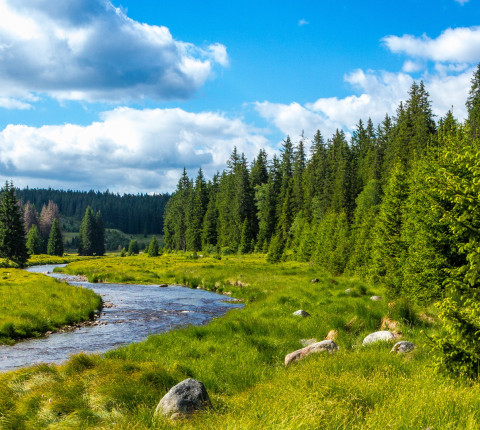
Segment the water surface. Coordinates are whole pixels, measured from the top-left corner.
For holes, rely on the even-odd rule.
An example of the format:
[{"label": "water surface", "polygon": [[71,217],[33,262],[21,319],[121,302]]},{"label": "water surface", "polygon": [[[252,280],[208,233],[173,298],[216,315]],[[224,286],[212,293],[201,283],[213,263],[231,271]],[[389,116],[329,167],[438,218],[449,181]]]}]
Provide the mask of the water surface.
[{"label": "water surface", "polygon": [[52,334],[47,337],[20,342],[12,346],[0,345],[0,372],[43,362],[58,363],[64,361],[72,354],[81,352],[92,353],[101,353],[119,346],[143,340],[149,335],[188,325],[203,325],[213,318],[224,315],[229,309],[243,306],[237,303],[228,302],[228,297],[199,289],[192,289],[175,285],[164,288],[154,285],[108,284],[83,282],[79,277],[54,273],[53,269],[65,265],[46,265],[30,267],[27,271],[45,273],[53,277],[66,280],[70,284],[91,289],[101,296],[105,304],[98,321],[99,325],[82,327],[70,332]]}]

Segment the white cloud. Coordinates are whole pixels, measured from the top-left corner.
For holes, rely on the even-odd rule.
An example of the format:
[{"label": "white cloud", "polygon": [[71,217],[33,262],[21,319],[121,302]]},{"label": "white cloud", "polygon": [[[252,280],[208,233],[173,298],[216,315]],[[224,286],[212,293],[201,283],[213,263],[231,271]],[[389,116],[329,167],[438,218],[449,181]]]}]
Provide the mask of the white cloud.
[{"label": "white cloud", "polygon": [[360,94],[339,98],[335,97],[327,98],[320,98],[312,103],[308,103],[303,106],[293,102],[289,105],[265,102],[256,104],[256,110],[261,116],[270,121],[285,134],[296,136],[304,130],[306,136],[313,136],[318,128],[325,137],[330,137],[337,128],[347,131],[354,129],[360,119],[367,120],[369,116],[376,124],[383,120],[385,113],[394,114],[399,102],[406,98],[407,93],[413,81],[409,75],[401,73],[397,74],[383,72],[377,73],[370,71],[357,70],[345,76],[345,80]]},{"label": "white cloud", "polygon": [[304,26],[309,24],[309,22],[308,21],[304,19],[300,19],[298,23],[299,26]]},{"label": "white cloud", "polygon": [[0,132],[0,169],[4,178],[12,178],[16,186],[48,186],[67,189],[108,189],[121,192],[173,191],[185,165],[192,177],[201,165],[207,175],[211,175],[217,170],[222,170],[235,145],[251,161],[261,148],[269,147],[266,138],[239,119],[230,119],[219,113],[206,112],[200,113],[190,113],[180,109],[151,109],[139,110],[123,107],[104,113],[100,121],[84,126],[70,124],[53,126],[32,127],[24,125],[10,125]]},{"label": "white cloud", "polygon": [[[394,117],[400,101],[408,99],[408,92],[413,82],[413,78],[408,74],[402,72],[396,73],[357,70],[345,76],[345,81],[351,85],[356,94],[341,98],[334,97],[326,98],[320,98],[314,102],[301,105],[295,102],[290,104],[263,102],[257,102],[254,107],[261,116],[272,123],[285,135],[297,136],[304,130],[306,136],[313,136],[318,128],[325,137],[330,138],[337,128],[349,132],[353,131],[361,118],[364,122],[370,117],[375,124],[379,124],[384,118],[386,113]],[[465,104],[467,98],[474,69],[469,67],[459,74],[449,75],[445,71],[432,74],[425,73],[422,78],[429,93],[433,112],[438,118],[444,116],[449,109],[453,108],[455,117],[464,120],[467,114]]]},{"label": "white cloud", "polygon": [[469,0],[454,0],[457,2],[461,4],[463,6],[466,2],[467,4]]},{"label": "white cloud", "polygon": [[113,6],[109,0],[70,0],[66,2],[52,2],[48,0],[0,0],[0,97],[19,97],[19,93],[25,96],[33,93],[49,95],[56,98],[92,101],[116,101],[138,99],[146,97],[163,100],[175,98],[188,98],[212,75],[215,65],[225,66],[229,63],[225,46],[218,43],[202,48],[189,43],[175,40],[166,27],[140,23],[131,19],[121,10]]},{"label": "white cloud", "polygon": [[393,35],[387,36],[382,40],[392,52],[397,53],[405,54],[411,57],[440,62],[463,63],[475,63],[480,61],[480,27],[459,27],[454,29],[450,28],[442,32],[437,38],[433,39],[425,35],[418,37],[410,35],[397,36]]}]

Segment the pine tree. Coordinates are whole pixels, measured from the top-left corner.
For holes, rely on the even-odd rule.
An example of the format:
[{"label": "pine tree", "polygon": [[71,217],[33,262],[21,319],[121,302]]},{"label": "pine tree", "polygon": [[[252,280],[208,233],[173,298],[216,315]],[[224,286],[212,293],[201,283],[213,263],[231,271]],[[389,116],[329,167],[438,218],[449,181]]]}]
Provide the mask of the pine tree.
[{"label": "pine tree", "polygon": [[149,244],[148,248],[147,253],[149,257],[157,257],[159,254],[159,245],[157,240],[155,236],[152,236],[152,238]]},{"label": "pine tree", "polygon": [[47,254],[50,255],[62,256],[64,252],[64,249],[62,233],[57,219],[55,218],[53,221],[50,231],[47,247]]},{"label": "pine tree", "polygon": [[88,256],[94,255],[96,242],[95,241],[96,227],[95,218],[92,209],[88,206],[85,212],[82,222],[80,226],[79,237],[79,246],[78,251],[79,255]]},{"label": "pine tree", "polygon": [[200,251],[202,248],[202,231],[205,213],[207,209],[208,200],[207,191],[202,169],[200,167],[191,196],[190,210],[187,216],[186,243],[187,250],[194,251]]},{"label": "pine tree", "polygon": [[94,251],[95,255],[99,256],[103,256],[105,253],[105,229],[102,216],[100,211],[98,211],[95,217],[94,236]]},{"label": "pine tree", "polygon": [[137,240],[133,239],[132,239],[129,244],[128,251],[128,255],[130,256],[139,254],[139,248]]},{"label": "pine tree", "polygon": [[0,257],[6,258],[10,259],[22,267],[28,259],[28,254],[26,246],[25,230],[24,226],[23,217],[18,202],[15,189],[12,183],[6,182],[4,187],[0,191]]},{"label": "pine tree", "polygon": [[466,104],[468,112],[468,123],[473,136],[477,138],[480,137],[480,64],[479,62],[473,76],[471,82],[471,86]]},{"label": "pine tree", "polygon": [[404,213],[406,201],[409,192],[407,175],[404,168],[401,163],[397,163],[393,169],[386,188],[384,197],[380,207],[374,234],[374,244],[372,268],[371,272],[374,279],[382,281],[386,286],[391,295],[397,295],[401,293],[402,285],[402,264],[405,256],[406,246],[402,236],[403,230]]},{"label": "pine tree", "polygon": [[42,239],[39,233],[38,228],[36,225],[32,225],[29,231],[27,236],[27,240],[26,244],[28,252],[30,255],[34,255],[41,254],[42,250]]}]

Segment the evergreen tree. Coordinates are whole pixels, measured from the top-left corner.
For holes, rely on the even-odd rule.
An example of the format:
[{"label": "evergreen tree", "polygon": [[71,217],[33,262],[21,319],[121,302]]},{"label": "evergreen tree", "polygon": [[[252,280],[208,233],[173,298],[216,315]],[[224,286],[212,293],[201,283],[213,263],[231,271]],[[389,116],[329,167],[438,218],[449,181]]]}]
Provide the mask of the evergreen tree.
[{"label": "evergreen tree", "polygon": [[47,254],[50,255],[63,256],[64,250],[63,239],[61,230],[57,219],[55,218],[53,221],[50,231],[47,247]]},{"label": "evergreen tree", "polygon": [[95,217],[91,208],[87,206],[82,222],[80,226],[79,237],[79,241],[78,254],[84,256],[90,256],[94,255],[96,248],[96,243],[95,239],[96,229]]},{"label": "evergreen tree", "polygon": [[398,163],[393,168],[386,188],[384,197],[380,207],[374,234],[374,244],[372,268],[372,272],[373,278],[382,281],[386,286],[391,295],[395,295],[401,293],[402,281],[402,265],[406,249],[405,243],[402,237],[405,206],[406,200],[408,196],[408,182],[406,173],[402,164]]},{"label": "evergreen tree", "polygon": [[103,256],[105,253],[105,229],[102,216],[100,211],[97,211],[95,218],[94,235],[94,251],[95,255],[99,256]]},{"label": "evergreen tree", "polygon": [[152,238],[149,244],[148,248],[147,253],[149,257],[157,257],[159,254],[159,245],[157,240],[155,236],[152,236]]},{"label": "evergreen tree", "polygon": [[200,167],[191,196],[190,210],[187,216],[186,243],[187,249],[191,251],[200,251],[202,248],[202,232],[205,213],[207,209],[208,200],[207,191],[202,169]]},{"label": "evergreen tree", "polygon": [[207,208],[204,219],[203,223],[202,232],[202,248],[206,250],[208,246],[217,246],[217,229],[218,211],[217,204],[218,182],[218,173],[213,178],[211,183],[209,186],[208,196],[209,195]]},{"label": "evergreen tree", "polygon": [[470,129],[474,137],[476,138],[480,137],[480,64],[479,62],[473,76],[471,82],[471,86],[466,104],[468,112],[468,117],[467,121],[470,127]]},{"label": "evergreen tree", "polygon": [[29,231],[27,236],[27,240],[26,244],[28,252],[30,255],[34,255],[41,254],[42,252],[42,239],[39,233],[38,229],[36,225],[32,225]]},{"label": "evergreen tree", "polygon": [[128,255],[130,256],[139,254],[139,248],[137,240],[133,239],[132,239],[129,244],[128,249]]},{"label": "evergreen tree", "polygon": [[23,217],[18,202],[13,184],[6,182],[4,186],[0,191],[0,257],[6,258],[10,259],[21,266],[25,264],[28,259],[28,254],[26,246],[25,230],[24,226]]}]

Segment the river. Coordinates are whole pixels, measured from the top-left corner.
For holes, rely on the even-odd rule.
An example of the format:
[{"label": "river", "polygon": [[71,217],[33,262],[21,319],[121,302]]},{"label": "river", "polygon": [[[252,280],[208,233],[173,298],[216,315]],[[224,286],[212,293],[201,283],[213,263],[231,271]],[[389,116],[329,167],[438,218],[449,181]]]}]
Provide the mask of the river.
[{"label": "river", "polygon": [[65,265],[46,265],[27,268],[29,272],[45,273],[53,277],[66,280],[70,284],[91,289],[101,296],[105,305],[96,325],[83,327],[65,333],[54,333],[45,337],[23,341],[11,346],[0,345],[0,372],[40,363],[59,363],[65,361],[72,354],[81,352],[90,353],[101,353],[129,343],[141,341],[149,335],[189,325],[203,325],[212,319],[224,315],[229,309],[243,307],[238,303],[234,303],[226,296],[202,290],[173,285],[163,288],[156,285],[112,284],[82,282],[78,277],[53,273],[54,268]]}]

